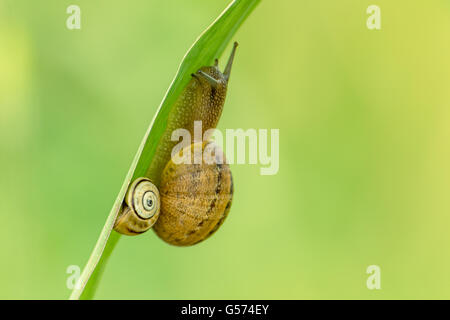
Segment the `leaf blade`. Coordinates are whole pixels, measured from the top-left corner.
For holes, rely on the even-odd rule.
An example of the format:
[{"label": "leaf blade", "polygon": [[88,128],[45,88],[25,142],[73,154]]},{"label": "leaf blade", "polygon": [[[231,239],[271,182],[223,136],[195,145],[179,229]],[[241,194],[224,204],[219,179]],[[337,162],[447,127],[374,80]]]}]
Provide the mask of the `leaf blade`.
[{"label": "leaf blade", "polygon": [[93,297],[105,265],[120,237],[116,232],[111,235],[113,226],[131,180],[145,175],[155,153],[157,144],[165,130],[169,113],[176,100],[190,79],[190,75],[201,67],[207,65],[211,65],[214,59],[220,57],[233,36],[261,0],[234,0],[211,25],[199,36],[184,57],[151,123],[146,132],[133,161],[120,191],[104,225],[98,240],[84,269],[69,299],[85,299]]}]

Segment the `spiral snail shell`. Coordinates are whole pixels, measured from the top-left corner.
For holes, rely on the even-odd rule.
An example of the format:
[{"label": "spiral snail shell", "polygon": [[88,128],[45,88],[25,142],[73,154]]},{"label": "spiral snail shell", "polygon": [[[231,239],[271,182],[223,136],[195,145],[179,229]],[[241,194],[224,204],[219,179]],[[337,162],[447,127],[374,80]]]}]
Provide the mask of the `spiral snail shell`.
[{"label": "spiral snail shell", "polygon": [[[153,228],[156,233],[161,239],[170,244],[180,246],[186,246],[195,244],[211,236],[221,225],[227,216],[231,206],[233,193],[233,181],[231,172],[228,164],[220,160],[225,159],[222,151],[212,142],[204,142],[201,149],[203,154],[208,148],[212,150],[213,161],[208,161],[204,156],[200,164],[175,164],[173,160],[169,161],[162,174],[160,190],[161,198],[161,213]],[[185,152],[189,148],[194,155],[196,144],[192,144],[180,152]]]},{"label": "spiral snail shell", "polygon": [[130,186],[125,198],[125,203],[120,215],[117,219],[114,228],[118,232],[128,235],[138,235],[150,229],[159,217],[160,209],[160,199],[159,192],[155,185],[147,178],[137,178]]}]

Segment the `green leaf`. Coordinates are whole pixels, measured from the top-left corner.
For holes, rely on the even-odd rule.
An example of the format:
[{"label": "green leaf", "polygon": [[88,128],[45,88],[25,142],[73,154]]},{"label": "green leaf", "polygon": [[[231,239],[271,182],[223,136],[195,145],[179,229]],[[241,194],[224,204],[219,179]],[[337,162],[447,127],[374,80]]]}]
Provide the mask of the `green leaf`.
[{"label": "green leaf", "polygon": [[203,66],[212,65],[214,59],[220,57],[235,33],[261,0],[234,0],[222,13],[200,36],[186,54],[157,112],[144,137],[129,170],[125,180],[107,219],[91,255],[69,299],[89,299],[93,297],[108,259],[121,236],[117,233],[112,231],[115,221],[130,182],[136,178],[145,175],[156,150],[157,144],[165,130],[169,113],[176,100],[190,80],[192,74]]}]

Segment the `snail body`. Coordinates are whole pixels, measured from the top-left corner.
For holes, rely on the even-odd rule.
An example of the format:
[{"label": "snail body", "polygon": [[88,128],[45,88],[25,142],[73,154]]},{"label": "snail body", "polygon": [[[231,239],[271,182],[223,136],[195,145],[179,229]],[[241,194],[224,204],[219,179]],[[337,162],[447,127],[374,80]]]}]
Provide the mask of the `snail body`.
[{"label": "snail body", "polygon": [[[128,235],[139,235],[154,226],[154,230],[159,237],[170,244],[181,246],[193,245],[207,238],[217,230],[225,219],[230,209],[233,192],[233,183],[230,169],[221,150],[211,142],[205,132],[216,127],[222,112],[237,44],[235,43],[226,67],[223,73],[218,69],[218,59],[213,66],[202,67],[195,73],[173,106],[168,116],[168,121],[144,178],[137,178],[129,187],[124,203],[120,211],[114,227],[117,232]],[[203,143],[196,141],[179,152],[184,153],[190,150],[212,151],[212,160],[177,164],[171,158],[172,150],[180,141],[172,141],[172,133],[179,128],[187,130],[193,138],[195,121],[201,121]],[[151,195],[152,208],[148,200]]]},{"label": "snail body", "polygon": [[216,127],[222,113],[232,66],[237,46],[237,43],[235,43],[226,67],[223,73],[219,70],[218,64],[218,60],[216,59],[214,66],[206,66],[199,69],[196,73],[192,74],[192,78],[175,103],[169,114],[166,128],[160,140],[156,149],[155,154],[147,171],[146,176],[150,178],[157,187],[159,186],[162,171],[170,159],[172,150],[180,141],[172,141],[172,133],[176,130],[180,128],[188,130],[191,136],[194,137],[194,123],[201,120],[202,126],[202,133],[203,140],[208,140],[209,137],[204,137],[204,133],[208,130]]}]

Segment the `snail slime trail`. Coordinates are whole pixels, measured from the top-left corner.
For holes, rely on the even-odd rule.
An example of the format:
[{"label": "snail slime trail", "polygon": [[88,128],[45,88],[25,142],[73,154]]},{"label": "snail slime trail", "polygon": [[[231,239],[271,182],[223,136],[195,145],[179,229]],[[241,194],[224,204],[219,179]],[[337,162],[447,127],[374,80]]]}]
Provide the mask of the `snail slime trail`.
[{"label": "snail slime trail", "polygon": [[180,141],[172,141],[172,135],[175,130],[184,129],[194,136],[194,124],[199,121],[203,124],[201,135],[205,140],[188,145],[179,152],[183,153],[188,151],[203,151],[207,149],[214,150],[214,159],[225,159],[224,152],[209,139],[208,135],[217,125],[223,110],[229,79],[237,46],[235,42],[223,74],[219,69],[217,58],[214,65],[201,67],[193,76],[170,111],[166,128],[156,148],[155,153],[145,177],[138,178],[130,186],[114,227],[115,231],[128,235],[139,235],[152,227],[158,236],[167,243],[178,246],[188,246],[201,242],[215,233],[225,220],[231,207],[234,188],[231,170],[225,161],[201,161],[195,164],[174,163],[171,158],[172,150]]}]

